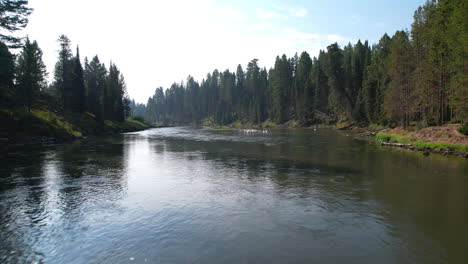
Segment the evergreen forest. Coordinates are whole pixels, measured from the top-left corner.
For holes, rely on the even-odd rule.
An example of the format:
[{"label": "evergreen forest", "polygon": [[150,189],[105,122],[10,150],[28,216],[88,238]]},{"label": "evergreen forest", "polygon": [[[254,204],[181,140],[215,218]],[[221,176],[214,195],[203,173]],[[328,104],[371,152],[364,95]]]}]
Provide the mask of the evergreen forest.
[{"label": "evergreen forest", "polygon": [[144,116],[147,121],[176,124],[206,123],[223,125],[239,122],[246,124],[260,124],[266,121],[276,124],[291,122],[298,126],[307,126],[315,124],[345,122],[363,126],[371,124],[408,127],[412,122],[424,126],[440,125],[451,122],[468,122],[468,91],[466,59],[468,43],[466,2],[462,0],[429,0],[415,11],[411,30],[396,31],[392,36],[384,34],[378,43],[372,45],[365,41],[361,41],[341,47],[336,43],[330,45],[313,58],[306,51],[291,57],[277,56],[273,67],[269,69],[260,66],[257,59],[250,60],[245,69],[239,64],[235,72],[213,70],[200,82],[189,76],[183,83],[175,83],[167,89],[157,88],[153,96],[149,98],[146,105],[131,103],[133,111]]}]

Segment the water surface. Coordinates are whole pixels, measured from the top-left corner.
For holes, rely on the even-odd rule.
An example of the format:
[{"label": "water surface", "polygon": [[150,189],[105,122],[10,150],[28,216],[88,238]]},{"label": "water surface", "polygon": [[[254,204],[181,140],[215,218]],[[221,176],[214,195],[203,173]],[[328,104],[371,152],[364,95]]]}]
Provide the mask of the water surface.
[{"label": "water surface", "polygon": [[462,158],[433,155],[425,158],[421,153],[384,147],[329,130],[275,130],[265,134],[245,134],[238,130],[220,131],[191,128],[163,128],[104,138],[93,138],[61,145],[45,146],[11,147],[2,151],[0,162],[0,263],[298,263],[464,263],[468,257],[468,161]]}]

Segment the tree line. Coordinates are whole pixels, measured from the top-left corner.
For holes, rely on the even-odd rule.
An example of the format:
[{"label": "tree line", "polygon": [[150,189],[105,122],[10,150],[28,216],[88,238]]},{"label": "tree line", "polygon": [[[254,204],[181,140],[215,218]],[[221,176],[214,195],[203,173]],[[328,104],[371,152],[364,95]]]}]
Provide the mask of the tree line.
[{"label": "tree line", "polygon": [[[190,75],[185,82],[173,84],[169,89],[157,88],[154,95],[148,99],[144,112],[145,120],[152,122],[179,123],[191,123],[209,120],[218,124],[228,124],[239,121],[257,124],[269,120],[279,124],[294,120],[303,126],[327,122],[347,121],[362,125],[375,124],[408,126],[414,121],[426,125],[441,125],[448,122],[468,122],[468,96],[467,69],[465,64],[467,41],[467,10],[463,0],[429,0],[415,12],[411,31],[398,31],[391,37],[385,33],[378,43],[372,46],[366,41],[340,47],[337,43],[330,45],[313,58],[306,52],[289,58],[285,55],[276,57],[274,67],[268,70],[259,66],[257,59],[250,61],[245,71],[240,64],[235,72],[215,70],[198,83]],[[143,113],[143,106],[139,104],[137,112]]]},{"label": "tree line", "polygon": [[[122,121],[130,114],[130,100],[127,95],[124,77],[116,65],[112,61],[107,69],[96,54],[89,62],[85,57],[83,68],[78,46],[74,55],[71,49],[71,42],[67,36],[61,35],[58,39],[59,49],[58,56],[54,71],[52,83],[48,84],[47,80],[48,74],[42,58],[43,54],[36,40],[32,41],[27,37],[24,41],[12,34],[0,34],[0,107],[12,109],[23,108],[28,110],[35,109],[46,109],[61,113],[81,114],[86,112],[93,115],[99,121],[109,120]],[[27,7],[28,1],[4,0],[0,4],[1,27],[11,33],[25,27],[28,21],[27,17],[33,10]],[[14,55],[11,49],[17,49],[21,48],[18,54]]]}]

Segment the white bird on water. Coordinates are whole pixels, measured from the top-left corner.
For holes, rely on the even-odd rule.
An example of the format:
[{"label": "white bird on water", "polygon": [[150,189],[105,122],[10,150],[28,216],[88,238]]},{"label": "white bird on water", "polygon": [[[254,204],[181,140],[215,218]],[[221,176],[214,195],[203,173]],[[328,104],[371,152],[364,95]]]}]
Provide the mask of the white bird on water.
[{"label": "white bird on water", "polygon": [[267,134],[268,132],[267,130],[263,130],[249,129],[245,129],[241,131],[243,131],[243,133],[248,134]]}]

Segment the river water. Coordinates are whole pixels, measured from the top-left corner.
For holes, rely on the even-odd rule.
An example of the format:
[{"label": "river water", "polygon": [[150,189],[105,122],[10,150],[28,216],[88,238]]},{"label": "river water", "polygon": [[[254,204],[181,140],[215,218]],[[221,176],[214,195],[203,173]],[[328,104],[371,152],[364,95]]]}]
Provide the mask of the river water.
[{"label": "river water", "polygon": [[59,145],[15,147],[2,150],[0,165],[0,263],[292,263],[467,263],[468,253],[468,161],[464,158],[435,155],[424,157],[421,153],[379,146],[367,140],[354,138],[332,130],[273,130],[266,133],[244,133],[238,130],[214,130],[179,127],[154,129],[112,137],[94,138]]}]

